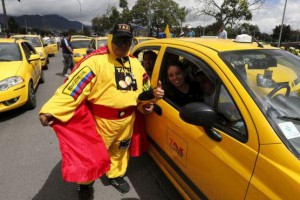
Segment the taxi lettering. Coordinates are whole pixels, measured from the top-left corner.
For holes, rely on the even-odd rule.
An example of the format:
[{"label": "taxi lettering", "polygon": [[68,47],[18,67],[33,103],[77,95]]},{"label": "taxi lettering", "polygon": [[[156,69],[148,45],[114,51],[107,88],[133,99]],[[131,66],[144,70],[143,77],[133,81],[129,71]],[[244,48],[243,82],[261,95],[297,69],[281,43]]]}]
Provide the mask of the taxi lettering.
[{"label": "taxi lettering", "polygon": [[180,157],[183,157],[183,149],[174,141],[170,138],[170,143],[169,144],[170,148],[176,152]]}]

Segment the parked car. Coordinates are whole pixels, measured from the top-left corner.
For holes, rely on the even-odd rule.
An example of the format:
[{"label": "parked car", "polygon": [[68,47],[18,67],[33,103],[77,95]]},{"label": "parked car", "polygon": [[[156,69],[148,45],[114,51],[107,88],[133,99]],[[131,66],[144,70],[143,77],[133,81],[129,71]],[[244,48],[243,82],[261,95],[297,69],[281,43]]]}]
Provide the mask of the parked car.
[{"label": "parked car", "polygon": [[136,45],[139,43],[150,40],[156,39],[158,38],[152,37],[146,37],[136,36],[138,37],[134,37],[132,42],[131,49]]},{"label": "parked car", "polygon": [[55,38],[51,37],[52,38],[47,39],[44,41],[44,45],[45,51],[49,58],[49,56],[54,56],[56,56],[54,55],[58,53],[58,48],[57,43]]},{"label": "parked car", "polygon": [[93,51],[103,46],[106,46],[107,44],[107,37],[93,37],[88,46],[87,53],[88,54]]},{"label": "parked car", "polygon": [[82,35],[73,35],[72,34],[71,39],[77,39],[90,38],[88,36]]},{"label": "parked car", "polygon": [[[186,82],[195,86],[199,86],[199,95],[203,95],[205,101],[191,102],[180,107],[176,102],[176,97],[172,98],[167,96],[157,102],[153,113],[146,116],[146,128],[149,138],[149,153],[158,165],[182,195],[184,199],[298,199],[300,195],[300,99],[299,95],[300,85],[300,58],[284,50],[254,42],[250,36],[243,35],[233,40],[229,40],[193,38],[176,38],[153,40],[140,43],[133,48],[132,53],[138,58],[142,58],[141,54],[150,49],[158,54],[151,79],[151,84],[154,88],[160,80],[164,89],[169,83],[167,76],[167,66],[171,63],[180,62],[186,75]],[[214,85],[213,94],[207,99],[202,84],[197,77],[202,74]]]},{"label": "parked car", "polygon": [[42,41],[41,37],[38,35],[14,35],[10,37],[13,38],[18,38],[26,40],[28,40],[34,48],[35,48],[39,55],[40,55],[43,68],[43,69],[47,69],[48,68],[47,64],[49,63],[49,59],[48,55],[45,50],[45,46]]},{"label": "parked car", "polygon": [[11,110],[19,107],[24,106],[28,109],[32,109],[36,107],[36,97],[35,92],[37,88],[39,83],[43,83],[45,81],[44,77],[44,73],[42,69],[41,63],[40,56],[36,51],[32,45],[28,41],[21,39],[0,39],[0,112]]},{"label": "parked car", "polygon": [[73,57],[74,63],[76,63],[80,61],[86,54],[86,52],[88,48],[89,42],[90,44],[91,39],[86,38],[82,38],[78,39],[78,38],[76,39],[71,39],[71,41],[73,49]]}]

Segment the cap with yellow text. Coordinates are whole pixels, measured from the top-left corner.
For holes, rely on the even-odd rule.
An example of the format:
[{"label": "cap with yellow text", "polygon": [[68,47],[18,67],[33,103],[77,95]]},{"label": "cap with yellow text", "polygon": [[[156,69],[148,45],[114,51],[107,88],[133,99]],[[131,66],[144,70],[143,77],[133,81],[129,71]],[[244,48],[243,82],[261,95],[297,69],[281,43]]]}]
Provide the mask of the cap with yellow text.
[{"label": "cap with yellow text", "polygon": [[120,23],[115,25],[113,30],[111,32],[112,36],[117,38],[118,37],[130,37],[132,38],[133,36],[132,31],[132,27],[129,25],[124,23]]}]

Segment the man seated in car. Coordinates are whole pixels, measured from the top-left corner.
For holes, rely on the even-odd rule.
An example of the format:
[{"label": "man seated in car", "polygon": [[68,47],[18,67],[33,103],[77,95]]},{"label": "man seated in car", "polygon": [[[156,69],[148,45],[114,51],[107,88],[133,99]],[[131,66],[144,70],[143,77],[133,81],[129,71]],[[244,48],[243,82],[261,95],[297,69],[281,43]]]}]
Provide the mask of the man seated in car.
[{"label": "man seated in car", "polygon": [[[225,91],[225,90],[224,86],[221,86],[221,88],[218,103],[218,108],[217,106],[218,111],[226,120],[230,122],[234,122],[240,120],[241,118],[240,114],[239,113],[231,99]],[[203,92],[204,102],[213,107],[214,103],[214,98],[216,98],[216,88],[213,82],[212,82],[202,71],[197,74],[196,79],[202,92]]]}]

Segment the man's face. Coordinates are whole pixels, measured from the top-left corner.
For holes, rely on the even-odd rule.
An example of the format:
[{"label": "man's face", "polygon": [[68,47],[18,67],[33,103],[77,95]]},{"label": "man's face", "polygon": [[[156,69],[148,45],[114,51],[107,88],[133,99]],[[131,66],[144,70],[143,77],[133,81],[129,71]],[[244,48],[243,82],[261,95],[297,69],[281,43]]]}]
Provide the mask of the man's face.
[{"label": "man's face", "polygon": [[143,65],[146,70],[152,70],[154,66],[155,60],[153,56],[149,54],[145,54],[143,58]]},{"label": "man's face", "polygon": [[213,83],[204,75],[200,75],[196,77],[196,80],[199,84],[199,86],[202,91],[205,95],[212,95],[214,92],[215,88]]},{"label": "man's face", "polygon": [[131,37],[119,37],[117,38],[113,38],[112,43],[112,49],[115,55],[119,58],[126,56],[129,51],[131,45],[132,39]]}]

